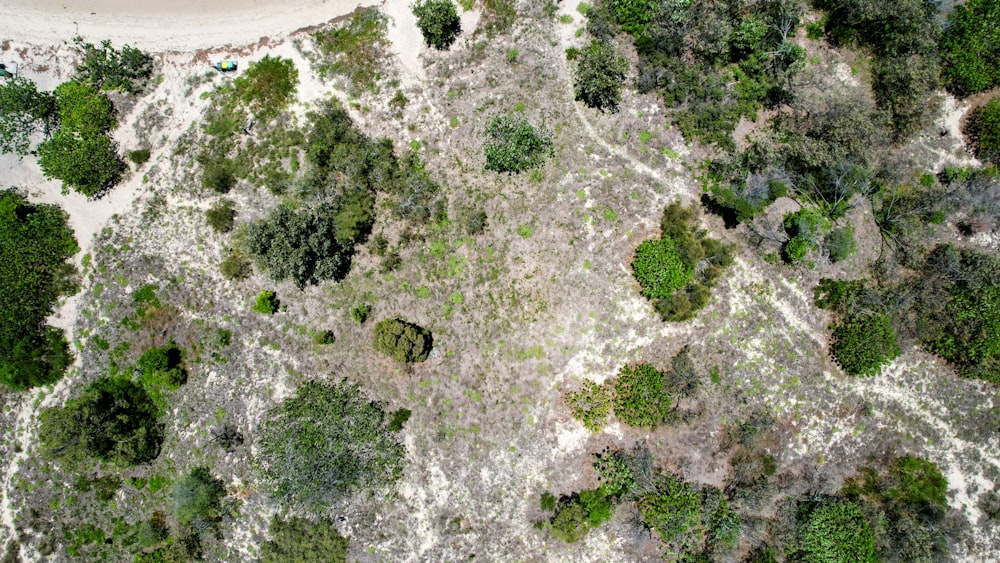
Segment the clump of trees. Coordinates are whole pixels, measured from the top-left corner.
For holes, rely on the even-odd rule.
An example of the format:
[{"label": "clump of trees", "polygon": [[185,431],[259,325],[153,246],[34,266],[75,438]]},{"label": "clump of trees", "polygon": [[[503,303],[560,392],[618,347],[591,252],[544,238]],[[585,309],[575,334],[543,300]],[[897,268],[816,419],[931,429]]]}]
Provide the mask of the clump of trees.
[{"label": "clump of trees", "polygon": [[67,214],[54,205],[29,203],[23,196],[12,190],[0,191],[0,307],[0,382],[17,391],[54,382],[62,377],[72,358],[62,330],[45,324],[59,295],[67,293],[74,287],[73,276],[75,269],[65,261],[78,251],[78,246],[67,224]]},{"label": "clump of trees", "polygon": [[602,429],[612,411],[618,420],[629,426],[652,429],[661,424],[669,424],[683,418],[687,413],[681,406],[682,400],[694,395],[699,386],[699,377],[688,350],[685,346],[672,360],[670,369],[662,372],[650,364],[624,365],[615,378],[608,379],[602,386],[587,380],[581,389],[568,393],[566,399],[574,417],[581,421],[589,430],[597,432]]},{"label": "clump of trees", "polygon": [[575,99],[583,102],[589,107],[601,110],[616,111],[621,101],[621,89],[629,68],[628,60],[620,53],[612,42],[594,39],[580,54],[574,77],[574,89]]},{"label": "clump of trees", "polygon": [[399,319],[387,319],[375,324],[373,335],[373,345],[376,350],[399,362],[406,363],[412,363],[421,362],[427,359],[433,347],[433,339],[430,331],[416,324]]},{"label": "clump of trees", "polygon": [[550,132],[538,129],[522,116],[495,116],[486,128],[484,150],[486,160],[485,169],[499,172],[518,173],[541,166],[547,158],[555,154]]},{"label": "clump of trees", "polygon": [[271,520],[269,532],[272,538],[261,545],[261,558],[264,563],[283,563],[287,562],[306,563],[345,563],[350,538],[341,536],[332,522],[324,519],[313,521],[303,518],[293,517],[286,520],[275,517]]},{"label": "clump of trees", "polygon": [[696,211],[694,207],[685,208],[678,201],[665,208],[661,222],[661,237],[657,240],[643,242],[637,250],[632,263],[632,269],[644,295],[654,302],[654,307],[664,321],[683,321],[692,318],[698,310],[706,305],[710,296],[710,288],[716,283],[724,268],[733,262],[733,251],[731,247],[709,237],[706,232],[695,227]]},{"label": "clump of trees", "polygon": [[318,509],[329,506],[349,492],[391,485],[401,476],[405,450],[389,427],[390,422],[382,404],[372,401],[363,395],[357,386],[343,382],[332,384],[308,382],[298,388],[296,395],[284,401],[268,413],[261,428],[258,465],[260,477],[279,501],[288,506]]},{"label": "clump of trees", "polygon": [[427,45],[432,46],[439,50],[445,50],[449,48],[461,31],[461,22],[454,4],[451,0],[419,0],[410,8],[417,19],[417,25],[420,30]]},{"label": "clump of trees", "polygon": [[68,400],[64,407],[54,407],[43,410],[40,416],[41,427],[39,433],[43,452],[48,458],[74,462],[87,456],[126,467],[149,462],[158,456],[164,436],[163,426],[159,420],[160,410],[142,386],[120,377],[104,377],[91,382],[78,398]]}]

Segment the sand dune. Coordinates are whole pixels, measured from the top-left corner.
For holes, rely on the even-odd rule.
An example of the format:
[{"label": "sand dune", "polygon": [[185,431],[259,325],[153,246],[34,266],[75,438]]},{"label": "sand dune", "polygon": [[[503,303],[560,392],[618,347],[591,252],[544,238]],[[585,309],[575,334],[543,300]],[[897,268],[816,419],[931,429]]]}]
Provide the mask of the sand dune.
[{"label": "sand dune", "polygon": [[58,43],[79,35],[89,40],[111,39],[114,43],[128,43],[149,51],[194,50],[225,45],[243,45],[255,42],[261,38],[283,36],[303,27],[319,24],[350,12],[357,7],[380,4],[371,0],[145,0],[6,0],[0,4],[0,39],[37,44]]}]

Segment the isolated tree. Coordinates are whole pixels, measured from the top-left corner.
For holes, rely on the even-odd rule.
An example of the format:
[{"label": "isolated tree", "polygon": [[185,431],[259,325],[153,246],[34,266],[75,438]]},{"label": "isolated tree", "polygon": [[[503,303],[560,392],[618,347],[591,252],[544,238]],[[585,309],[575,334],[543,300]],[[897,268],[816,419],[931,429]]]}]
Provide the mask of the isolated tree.
[{"label": "isolated tree", "polygon": [[340,280],[347,274],[353,253],[353,240],[343,241],[345,225],[356,225],[355,217],[348,212],[338,213],[332,205],[322,204],[312,208],[296,211],[285,205],[279,206],[266,220],[250,225],[247,231],[247,245],[250,253],[261,268],[267,270],[272,279],[278,281],[291,278],[299,288],[329,279]]},{"label": "isolated tree", "polygon": [[440,50],[447,50],[461,31],[461,22],[454,4],[451,0],[419,0],[412,7],[412,12],[417,18],[417,24],[428,46],[432,46]]},{"label": "isolated tree", "polygon": [[394,483],[401,476],[405,450],[389,427],[389,421],[382,404],[370,400],[354,385],[343,382],[331,384],[308,382],[302,385],[294,396],[285,400],[267,414],[261,430],[259,445],[259,469],[261,477],[277,499],[286,505],[314,509],[328,507],[347,493],[356,490],[380,487]]},{"label": "isolated tree", "polygon": [[30,152],[30,136],[38,130],[48,131],[58,122],[54,95],[48,92],[39,92],[33,82],[22,77],[13,77],[0,83],[0,153],[13,153],[23,157]]},{"label": "isolated tree", "polygon": [[609,42],[594,40],[582,53],[577,64],[574,83],[575,100],[584,102],[587,106],[601,110],[617,111],[621,98],[621,89],[629,68],[628,60]]},{"label": "isolated tree", "polygon": [[92,382],[78,398],[69,400],[64,407],[49,408],[42,412],[40,435],[44,452],[55,458],[74,458],[83,453],[95,458],[124,466],[145,463],[157,458],[164,435],[163,428],[159,420],[160,410],[142,387],[126,379],[105,377]]},{"label": "isolated tree", "polygon": [[397,361],[407,363],[421,362],[426,360],[433,347],[431,332],[418,325],[399,319],[387,319],[376,324],[374,328],[374,340],[373,344],[375,349]]}]

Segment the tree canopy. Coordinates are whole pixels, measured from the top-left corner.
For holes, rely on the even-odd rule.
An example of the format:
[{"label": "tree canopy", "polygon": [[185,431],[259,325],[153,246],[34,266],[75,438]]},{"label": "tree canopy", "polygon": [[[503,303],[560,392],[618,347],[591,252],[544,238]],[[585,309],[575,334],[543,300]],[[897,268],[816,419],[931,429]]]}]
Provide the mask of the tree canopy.
[{"label": "tree canopy", "polygon": [[421,326],[399,319],[386,319],[376,324],[374,328],[373,343],[375,349],[397,361],[406,363],[419,362],[426,360],[433,347],[433,342],[431,332]]},{"label": "tree canopy", "polygon": [[584,102],[587,106],[601,110],[616,111],[621,100],[621,89],[629,68],[628,60],[620,53],[612,43],[606,41],[594,40],[583,51],[578,61],[574,78],[574,89],[575,99]]},{"label": "tree canopy", "polygon": [[78,246],[67,224],[67,215],[57,206],[45,204],[31,204],[14,190],[0,191],[0,311],[0,381],[13,389],[22,389],[58,381],[72,360],[62,330],[46,326],[46,320],[59,295],[67,291],[73,268],[65,261],[78,251]]},{"label": "tree canopy", "polygon": [[418,0],[412,7],[413,14],[417,17],[417,25],[420,30],[427,45],[440,50],[447,50],[461,31],[461,22],[454,4],[451,0]]},{"label": "tree canopy", "polygon": [[313,508],[328,507],[350,491],[381,487],[395,482],[402,473],[405,450],[389,427],[389,420],[382,405],[365,397],[357,386],[343,382],[332,384],[308,382],[300,387],[295,396],[287,399],[268,413],[262,426],[259,442],[259,474],[276,498],[286,505]]}]

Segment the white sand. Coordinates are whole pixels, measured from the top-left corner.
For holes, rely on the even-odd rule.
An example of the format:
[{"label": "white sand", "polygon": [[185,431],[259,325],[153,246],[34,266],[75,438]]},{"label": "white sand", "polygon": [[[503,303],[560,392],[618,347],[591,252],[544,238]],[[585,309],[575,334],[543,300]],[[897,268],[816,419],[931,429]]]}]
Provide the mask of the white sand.
[{"label": "white sand", "polygon": [[357,7],[380,4],[370,0],[116,0],[4,0],[0,5],[0,39],[37,44],[58,44],[79,35],[90,41],[109,39],[116,43],[126,43],[154,52],[177,50],[189,51],[226,45],[244,45],[256,42],[262,38],[284,36],[301,28],[320,24],[352,11]]}]

